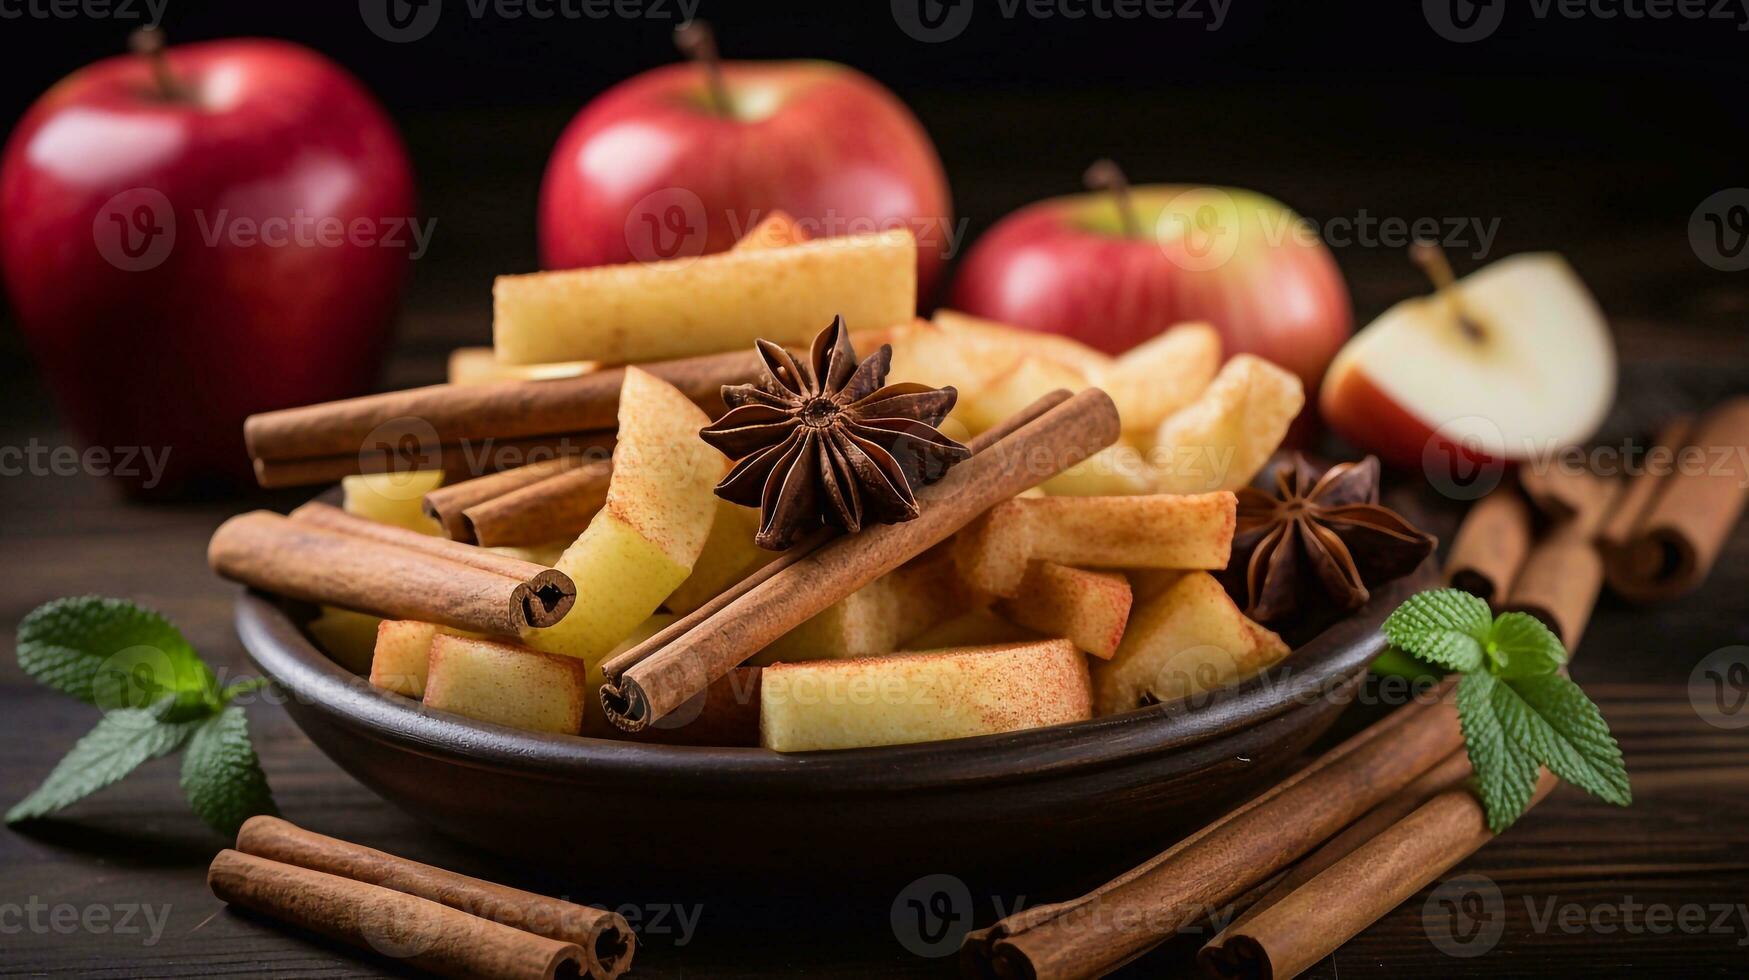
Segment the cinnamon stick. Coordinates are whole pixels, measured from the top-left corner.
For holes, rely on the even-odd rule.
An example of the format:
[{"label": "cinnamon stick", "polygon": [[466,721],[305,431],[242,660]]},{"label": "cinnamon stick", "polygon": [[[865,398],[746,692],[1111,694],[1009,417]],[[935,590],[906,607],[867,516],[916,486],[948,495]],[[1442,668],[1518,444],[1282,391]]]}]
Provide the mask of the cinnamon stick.
[{"label": "cinnamon stick", "polygon": [[1261,802],[1222,819],[1192,839],[1054,916],[1009,934],[989,944],[990,968],[999,976],[1062,978],[1098,976],[1154,947],[1212,908],[1219,908],[1301,857],[1379,803],[1403,789],[1461,745],[1462,737],[1448,687],[1440,702],[1425,708],[1405,708],[1411,715],[1393,727],[1388,738],[1370,738]]},{"label": "cinnamon stick", "polygon": [[1447,584],[1482,598],[1496,608],[1503,602],[1530,549],[1531,533],[1530,512],[1524,500],[1509,486],[1492,491],[1474,504],[1460,525],[1445,566]]},{"label": "cinnamon stick", "polygon": [[1612,507],[1620,482],[1586,475],[1592,487],[1578,490],[1583,481],[1568,481],[1575,491],[1559,509],[1572,516],[1547,531],[1533,547],[1501,608],[1531,614],[1558,635],[1569,650],[1576,648],[1603,586],[1604,561],[1593,540]]},{"label": "cinnamon stick", "polygon": [[1599,529],[1598,540],[1606,551],[1625,547],[1661,490],[1665,479],[1673,472],[1695,426],[1695,415],[1683,414],[1670,419],[1658,430],[1654,441],[1637,471],[1630,474],[1619,500]]},{"label": "cinnamon stick", "polygon": [[[823,528],[795,544],[776,558],[642,643],[603,663],[604,676],[609,683],[617,684],[626,671],[720,612],[733,602],[809,555],[837,535],[833,529]],[[968,441],[967,446],[975,456],[1071,398],[1070,392],[1060,389],[1045,394],[1020,411]]]},{"label": "cinnamon stick", "polygon": [[1661,479],[1629,530],[1609,528],[1606,570],[1611,587],[1628,599],[1644,602],[1673,598],[1694,589],[1705,579],[1749,498],[1749,397],[1738,397],[1705,414],[1696,424],[1673,472]]},{"label": "cinnamon stick", "polygon": [[[540,482],[551,477],[583,466],[592,461],[581,455],[573,454],[521,466],[443,486],[426,494],[422,503],[425,513],[438,522],[452,540],[476,544],[472,531],[463,518],[465,509]],[[563,535],[556,534],[547,540],[555,540]]]},{"label": "cinnamon stick", "polygon": [[579,535],[604,505],[612,474],[612,461],[599,460],[467,507],[462,513],[462,519],[474,539],[484,546],[541,544]]},{"label": "cinnamon stick", "polygon": [[759,582],[697,626],[605,683],[601,695],[609,718],[619,728],[634,732],[665,716],[759,650],[840,599],[950,536],[990,507],[1042,482],[1118,439],[1120,432],[1116,408],[1109,396],[1097,388],[1084,390],[948,471],[941,480],[917,492],[921,515],[906,523],[874,526],[855,535],[838,538]]},{"label": "cinnamon stick", "polygon": [[457,978],[495,977],[505,980],[550,980],[563,974],[575,976],[585,961],[579,945],[537,935],[479,917],[424,898],[372,884],[226,849],[215,857],[208,871],[208,887],[222,901],[362,949],[373,950],[430,973]]},{"label": "cinnamon stick", "polygon": [[235,850],[257,857],[373,885],[426,899],[489,921],[579,947],[590,977],[611,980],[628,970],[635,947],[635,935],[623,917],[611,911],[576,904],[444,870],[370,848],[307,831],[275,816],[254,816],[239,829]]},{"label": "cinnamon stick", "polygon": [[[1289,979],[1311,966],[1492,839],[1481,804],[1467,788],[1446,789],[1262,911],[1227,928],[1199,953],[1199,962],[1215,977]],[[1529,806],[1537,804],[1555,786],[1556,779],[1544,769]]]},{"label": "cinnamon stick", "polygon": [[[430,427],[441,445],[490,438],[505,439],[614,428],[624,369],[612,367],[577,377],[458,386],[442,384],[253,415],[245,421],[244,435],[249,454],[255,459],[275,461],[356,455],[376,429],[399,419],[415,419]],[[677,387],[696,402],[721,410],[720,390],[723,385],[754,381],[762,369],[756,351],[745,351],[647,363],[641,368]]]},{"label": "cinnamon stick", "polygon": [[323,503],[306,504],[289,518],[264,510],[234,516],[219,527],[208,546],[209,566],[226,578],[290,598],[334,605],[389,618],[428,621],[461,629],[515,636],[525,627],[553,625],[565,615],[575,601],[575,585],[563,572],[459,543],[358,518]]},{"label": "cinnamon stick", "polygon": [[450,478],[466,479],[521,466],[531,462],[574,456],[600,458],[611,451],[616,440],[610,429],[516,438],[487,437],[434,446],[416,445],[410,447],[382,444],[337,455],[290,459],[254,459],[252,464],[259,485],[268,489],[331,483],[345,476],[363,473],[404,472],[410,469],[440,469]]}]

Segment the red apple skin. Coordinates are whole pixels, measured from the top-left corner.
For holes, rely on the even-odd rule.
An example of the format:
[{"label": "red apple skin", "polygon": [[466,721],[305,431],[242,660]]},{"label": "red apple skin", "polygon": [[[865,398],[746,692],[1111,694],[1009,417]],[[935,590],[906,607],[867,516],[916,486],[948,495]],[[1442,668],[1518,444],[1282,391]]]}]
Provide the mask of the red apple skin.
[{"label": "red apple skin", "polygon": [[[966,312],[1026,328],[1070,336],[1108,353],[1119,354],[1182,321],[1209,321],[1221,332],[1226,354],[1254,353],[1296,373],[1313,392],[1327,366],[1352,330],[1352,310],[1346,286],[1329,250],[1320,242],[1306,243],[1289,234],[1250,237],[1225,261],[1209,268],[1155,240],[1149,227],[1142,238],[1089,229],[1085,214],[1095,206],[1111,211],[1110,201],[1085,195],[1037,202],[1002,219],[976,242],[956,275],[951,305]],[[1247,221],[1253,213],[1283,215],[1286,207],[1259,195],[1229,189]],[[1168,199],[1189,188],[1135,187],[1134,195]],[[1268,228],[1286,227],[1279,217],[1272,217]]]},{"label": "red apple skin", "polygon": [[1462,473],[1452,464],[1460,458],[1465,463],[1461,471],[1499,471],[1514,461],[1495,457],[1447,437],[1438,436],[1434,428],[1401,406],[1359,369],[1338,367],[1326,379],[1318,400],[1321,419],[1341,438],[1379,456],[1385,463],[1408,470],[1420,471],[1439,488],[1458,480]]},{"label": "red apple skin", "polygon": [[[117,474],[130,490],[172,495],[235,486],[249,477],[240,424],[252,412],[344,397],[368,389],[376,376],[406,275],[412,235],[403,225],[400,247],[378,243],[414,217],[412,179],[404,148],[390,121],[360,84],[329,60],[296,45],[250,38],[168,48],[168,66],[190,97],[171,101],[157,96],[149,64],[134,55],[107,59],[75,72],[41,96],[14,130],[0,162],[0,258],[6,290],[24,332],[67,417],[88,446],[170,448],[163,479]],[[131,272],[104,258],[97,239],[111,197],[141,187],[161,193],[174,217],[174,237],[130,233],[130,242],[149,250],[151,240],[172,243],[157,265]],[[228,231],[270,218],[300,220],[306,221],[306,243],[237,243]],[[314,241],[315,220],[370,221],[373,233]]]},{"label": "red apple skin", "polygon": [[[726,63],[722,65],[726,87],[733,93],[764,92],[773,109],[761,119],[736,119],[709,110],[701,69],[686,63],[650,70],[613,87],[589,103],[567,127],[550,157],[541,192],[539,230],[542,261],[546,268],[572,268],[723,251],[766,212],[778,208],[799,219],[812,237],[822,237],[908,226],[919,238],[919,296],[928,299],[951,247],[952,207],[941,161],[929,137],[909,110],[877,82],[845,66],[819,61]],[[663,223],[677,200],[685,217],[684,234]]]}]

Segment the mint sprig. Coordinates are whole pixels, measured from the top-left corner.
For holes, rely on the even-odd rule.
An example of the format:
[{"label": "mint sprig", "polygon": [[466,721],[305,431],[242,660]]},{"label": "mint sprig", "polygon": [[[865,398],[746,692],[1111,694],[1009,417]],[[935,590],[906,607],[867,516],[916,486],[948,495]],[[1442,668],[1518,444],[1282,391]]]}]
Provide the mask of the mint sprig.
[{"label": "mint sprig", "polygon": [[1625,806],[1631,802],[1631,791],[1621,752],[1598,708],[1562,670],[1569,655],[1557,636],[1532,616],[1512,611],[1493,617],[1485,601],[1453,588],[1413,595],[1387,618],[1382,629],[1394,647],[1430,664],[1464,674],[1456,690],[1456,703],[1477,793],[1485,808],[1490,829],[1498,833],[1512,824],[1528,807],[1541,768],[1546,766],[1554,775],[1608,802]]},{"label": "mint sprig", "polygon": [[30,612],[18,627],[16,651],[20,667],[39,682],[105,710],[104,716],[56,766],[40,786],[5,814],[7,824],[47,816],[127,776],[145,762],[186,748],[181,777],[185,794],[197,814],[218,832],[231,836],[249,815],[274,812],[273,800],[249,736],[243,710],[233,699],[266,684],[265,678],[246,679],[221,689],[215,675],[176,628],[161,615],[124,600],[87,596],[55,600]]}]

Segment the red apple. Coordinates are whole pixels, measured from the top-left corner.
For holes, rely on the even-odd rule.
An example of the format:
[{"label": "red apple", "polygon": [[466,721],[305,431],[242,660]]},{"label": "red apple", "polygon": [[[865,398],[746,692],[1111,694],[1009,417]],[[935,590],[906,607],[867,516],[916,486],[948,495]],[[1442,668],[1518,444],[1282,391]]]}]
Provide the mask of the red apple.
[{"label": "red apple", "polygon": [[768,211],[779,208],[795,217],[812,238],[898,227],[910,228],[919,240],[919,295],[927,299],[956,238],[948,189],[938,153],[916,118],[883,86],[846,66],[822,61],[722,62],[718,88],[708,65],[679,64],[651,70],[617,85],[590,102],[567,127],[550,157],[541,193],[539,231],[542,262],[548,268],[566,268],[690,256],[727,249]]},{"label": "red apple", "polygon": [[1299,216],[1280,203],[1257,193],[1232,189],[1155,185],[1041,201],[1005,217],[977,241],[956,276],[951,305],[970,313],[1027,328],[1066,335],[1112,354],[1120,353],[1184,321],[1208,321],[1220,331],[1226,352],[1257,354],[1298,374],[1311,391],[1352,328],[1348,290],[1329,251]]},{"label": "red apple", "polygon": [[10,137],[0,167],[0,258],[7,293],[36,356],[78,435],[90,446],[169,454],[161,474],[114,464],[115,473],[133,490],[175,492],[233,485],[249,478],[240,425],[249,413],[358,394],[374,381],[416,240],[412,185],[406,153],[388,117],[354,78],[313,51],[277,41],[233,39],[104,59],[58,82],[31,107]]},{"label": "red apple", "polygon": [[1587,440],[1602,422],[1613,400],[1616,375],[1614,350],[1605,320],[1588,290],[1561,256],[1546,253],[1511,256],[1484,268],[1436,295],[1402,301],[1354,336],[1333,361],[1319,396],[1322,417],[1343,438],[1398,465],[1420,469],[1443,490],[1454,492],[1470,467],[1536,458]]}]

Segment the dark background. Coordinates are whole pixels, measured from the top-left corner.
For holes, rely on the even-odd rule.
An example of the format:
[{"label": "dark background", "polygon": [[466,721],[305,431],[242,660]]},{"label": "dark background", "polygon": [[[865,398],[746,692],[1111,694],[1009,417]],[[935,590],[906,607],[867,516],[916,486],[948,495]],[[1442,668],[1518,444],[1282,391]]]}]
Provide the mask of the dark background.
[{"label": "dark background", "polygon": [[[1200,21],[1003,17],[999,0],[973,0],[971,24],[953,40],[920,44],[900,30],[888,2],[702,3],[728,58],[820,57],[849,63],[884,82],[913,108],[939,147],[970,240],[1015,207],[1073,190],[1093,157],[1115,156],[1137,181],[1213,182],[1265,191],[1324,225],[1361,218],[1498,220],[1498,238],[1485,256],[1452,250],[1459,273],[1517,251],[1559,249],[1597,294],[1614,327],[1621,361],[1620,400],[1602,438],[1614,439],[1749,389],[1749,273],[1718,272],[1700,261],[1687,236],[1691,213],[1715,191],[1749,184],[1744,164],[1749,38],[1737,21],[1535,16],[1532,4],[1514,0],[1492,37],[1462,45],[1439,36],[1418,2],[1233,2],[1219,31]],[[1498,880],[1514,909],[1500,948],[1477,960],[1448,959],[1427,943],[1419,894],[1308,973],[1311,977],[1741,975],[1739,934],[1668,936],[1535,933],[1519,902],[1741,902],[1749,886],[1749,741],[1697,719],[1687,693],[1692,668],[1712,650],[1748,642],[1749,532],[1739,527],[1705,586],[1684,600],[1645,611],[1605,596],[1573,670],[1618,733],[1635,782],[1636,806],[1618,811],[1564,788],[1512,833],[1458,868]],[[450,0],[428,38],[394,45],[370,33],[355,1],[170,3],[164,23],[173,43],[255,33],[303,42],[345,65],[384,101],[408,140],[424,215],[438,220],[430,252],[416,263],[385,387],[439,380],[450,347],[489,342],[491,276],[535,268],[535,200],[546,157],[563,126],[587,99],[635,72],[674,60],[670,19],[471,17],[466,0]],[[204,887],[203,870],[219,842],[188,814],[172,762],[162,762],[24,832],[0,832],[1,901],[174,902],[166,941],[150,950],[120,936],[5,936],[0,971],[110,976],[339,975],[379,971],[383,965],[225,913]],[[128,597],[165,611],[222,670],[250,671],[230,621],[235,590],[208,573],[202,551],[212,528],[246,502],[127,505],[100,478],[0,479],[0,634],[41,601],[91,590]],[[917,960],[892,941],[883,894],[854,909],[843,895],[768,908],[739,896],[710,901],[698,944],[681,950],[653,936],[640,976],[953,976],[951,962]],[[561,892],[572,889],[448,843],[375,797],[319,753],[278,708],[251,708],[251,725],[282,810],[303,825],[447,866]],[[9,127],[40,92],[84,63],[121,51],[136,20],[0,19],[0,124]],[[20,798],[91,723],[93,713],[35,685],[6,661],[0,664],[0,803]],[[68,442],[7,318],[0,330],[0,445]],[[1424,285],[1396,245],[1336,247],[1360,324]],[[1083,867],[1069,841],[1062,853],[1031,855],[1021,864],[1031,901],[1062,899],[1118,869]],[[574,893],[631,899],[643,883],[603,879]],[[1183,950],[1140,961],[1132,975],[1160,976],[1183,965]],[[1068,872],[1079,885],[1044,884]]]}]

